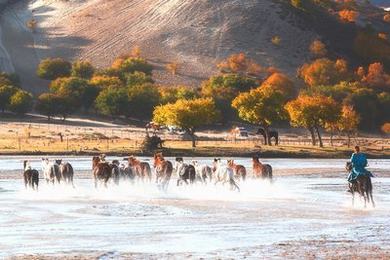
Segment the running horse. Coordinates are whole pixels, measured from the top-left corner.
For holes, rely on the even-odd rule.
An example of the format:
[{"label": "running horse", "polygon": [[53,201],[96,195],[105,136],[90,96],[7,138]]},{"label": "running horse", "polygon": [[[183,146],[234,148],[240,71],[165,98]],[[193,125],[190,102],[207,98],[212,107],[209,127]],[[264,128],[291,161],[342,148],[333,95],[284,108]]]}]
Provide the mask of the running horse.
[{"label": "running horse", "polygon": [[196,179],[196,171],[194,166],[190,164],[185,164],[183,158],[181,157],[176,158],[176,159],[174,168],[178,178],[177,181],[177,186],[181,186],[179,185],[183,182],[188,185],[189,183],[192,184],[193,184]]},{"label": "running horse", "polygon": [[154,166],[156,173],[156,182],[162,190],[166,191],[173,171],[173,166],[171,162],[167,160],[163,157],[162,153],[156,153],[154,156]]},{"label": "running horse", "polygon": [[138,160],[133,156],[131,156],[127,159],[128,161],[128,165],[132,170],[135,175],[136,176],[140,179],[144,181],[146,179],[148,179],[150,183],[152,177],[151,168],[148,162],[142,162]]},{"label": "running horse", "polygon": [[56,164],[59,165],[59,169],[60,171],[61,177],[64,181],[66,184],[70,184],[74,187],[73,179],[74,175],[74,171],[72,165],[68,162],[65,163],[60,160],[56,160]]},{"label": "running horse", "polygon": [[254,156],[252,157],[253,167],[253,176],[256,178],[260,178],[272,180],[273,175],[272,174],[272,169],[271,165],[267,164],[263,164],[259,161],[259,157],[258,156]]},{"label": "running horse", "polygon": [[[370,200],[374,208],[375,207],[375,203],[373,197],[373,188],[370,176],[366,175],[359,175],[355,181],[351,183],[349,183],[349,189],[352,194],[352,205],[354,205],[355,193],[357,193],[362,197],[364,198],[364,207],[368,206],[367,205],[367,202],[370,203]],[[346,168],[347,172],[351,172],[353,168],[353,166],[351,162],[347,162],[346,164]]]},{"label": "running horse", "polygon": [[95,189],[96,187],[97,189],[98,181],[103,181],[105,186],[106,187],[107,187],[107,183],[110,178],[111,178],[112,174],[112,167],[109,163],[104,160],[104,156],[94,156],[92,160],[92,166]]},{"label": "running horse", "polygon": [[23,173],[24,178],[25,188],[31,187],[34,190],[38,190],[39,178],[39,172],[31,167],[31,166],[27,160],[26,159],[23,163],[24,167],[24,175]]},{"label": "running horse", "polygon": [[235,178],[237,179],[241,178],[244,182],[247,174],[246,169],[243,165],[239,165],[234,163],[234,160],[228,160],[228,164],[229,166],[229,163],[233,170]]}]

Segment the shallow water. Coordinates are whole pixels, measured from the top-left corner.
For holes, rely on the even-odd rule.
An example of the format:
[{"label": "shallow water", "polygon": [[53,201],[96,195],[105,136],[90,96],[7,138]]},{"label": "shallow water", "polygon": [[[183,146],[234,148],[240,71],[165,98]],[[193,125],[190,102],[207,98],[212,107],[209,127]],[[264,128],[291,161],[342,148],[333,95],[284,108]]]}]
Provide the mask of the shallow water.
[{"label": "shallow water", "polygon": [[[241,193],[230,191],[228,187],[209,185],[195,185],[191,187],[176,187],[172,180],[167,193],[162,192],[153,184],[137,184],[123,183],[118,186],[110,185],[108,189],[103,188],[93,189],[92,179],[75,179],[75,188],[63,186],[50,186],[41,181],[38,192],[25,190],[19,175],[15,173],[15,178],[0,179],[0,257],[21,254],[53,254],[80,251],[138,252],[153,253],[208,252],[233,248],[241,248],[280,243],[287,241],[303,241],[317,239],[323,239],[329,241],[352,241],[366,245],[374,245],[390,248],[390,226],[387,222],[390,218],[390,178],[386,175],[373,179],[377,208],[369,207],[365,209],[360,201],[352,208],[350,195],[346,191],[345,176],[338,177],[310,176],[278,176],[273,184],[266,181],[252,180],[240,184]],[[275,169],[320,168],[343,172],[344,160],[269,159],[264,161],[272,164]],[[1,157],[0,162],[0,171],[5,172],[20,169],[21,157]],[[89,169],[89,158],[68,158],[74,165],[76,172]],[[390,160],[385,160],[370,161],[370,166],[390,172]],[[32,164],[39,169],[39,158],[33,157]],[[236,161],[249,166],[249,159],[241,159]],[[201,161],[205,159],[195,158]]]}]

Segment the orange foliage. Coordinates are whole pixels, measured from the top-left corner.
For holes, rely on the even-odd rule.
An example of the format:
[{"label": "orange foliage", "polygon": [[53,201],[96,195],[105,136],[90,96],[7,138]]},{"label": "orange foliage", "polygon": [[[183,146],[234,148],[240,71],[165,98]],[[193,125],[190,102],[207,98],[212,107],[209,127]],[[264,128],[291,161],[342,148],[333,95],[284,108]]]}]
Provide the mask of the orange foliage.
[{"label": "orange foliage", "polygon": [[387,33],[380,32],[382,33],[378,33],[378,38],[385,40],[389,39],[388,38],[388,37]]},{"label": "orange foliage", "polygon": [[112,64],[111,67],[115,69],[120,69],[120,68],[124,62],[125,60],[125,59],[121,57],[122,58],[116,58]]},{"label": "orange foliage", "polygon": [[356,70],[356,74],[360,80],[364,78],[362,77],[364,77],[366,72],[365,73],[365,69],[361,66]]},{"label": "orange foliage", "polygon": [[324,43],[323,43],[319,40],[314,40],[311,44],[309,48],[311,53],[316,56],[318,57],[325,56],[327,53],[326,47]]},{"label": "orange foliage", "polygon": [[382,132],[387,133],[385,134],[390,134],[390,122],[388,122],[384,124],[383,125],[381,128]]},{"label": "orange foliage", "polygon": [[167,72],[168,70],[172,75],[176,75],[177,73],[178,68],[178,64],[177,62],[173,62],[166,65]]},{"label": "orange foliage", "polygon": [[271,91],[279,91],[289,97],[293,96],[294,88],[294,84],[288,77],[288,76],[280,72],[276,72],[278,73],[274,73],[270,76],[262,83],[261,88],[266,91],[267,91],[267,89]]},{"label": "orange foliage", "polygon": [[274,36],[273,38],[272,36],[271,42],[275,45],[280,45],[281,41],[281,40],[280,36]]},{"label": "orange foliage", "polygon": [[362,79],[362,81],[371,87],[378,88],[389,88],[390,86],[390,75],[385,72],[382,64],[378,62],[369,65],[367,73]]},{"label": "orange foliage", "polygon": [[307,84],[310,86],[327,85],[331,85],[339,83],[340,81],[347,80],[349,77],[348,66],[346,61],[342,59],[339,59],[335,62],[332,61],[326,58],[321,58],[323,59],[318,59],[313,62],[309,64],[304,64],[298,71],[298,76],[302,78],[305,82]]},{"label": "orange foliage", "polygon": [[232,55],[225,60],[218,64],[217,67],[223,72],[231,73],[246,74],[257,76],[259,76],[262,71],[262,67],[255,62],[251,59],[247,57],[244,53],[240,52],[242,53],[234,54]]},{"label": "orange foliage", "polygon": [[338,13],[341,20],[347,22],[356,22],[357,19],[359,15],[360,14],[356,11],[345,9],[338,12]]},{"label": "orange foliage", "polygon": [[383,20],[384,21],[390,23],[390,13],[388,13],[384,15]]}]

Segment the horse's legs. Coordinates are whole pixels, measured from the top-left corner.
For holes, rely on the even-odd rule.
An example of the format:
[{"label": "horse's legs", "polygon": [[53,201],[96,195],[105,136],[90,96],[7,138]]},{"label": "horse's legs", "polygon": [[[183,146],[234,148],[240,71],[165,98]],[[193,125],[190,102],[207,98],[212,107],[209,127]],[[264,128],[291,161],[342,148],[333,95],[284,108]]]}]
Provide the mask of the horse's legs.
[{"label": "horse's legs", "polygon": [[178,179],[177,182],[177,186],[180,186],[180,179]]},{"label": "horse's legs", "polygon": [[354,204],[355,194],[352,188],[352,205],[354,208]]},{"label": "horse's legs", "polygon": [[373,197],[372,191],[371,190],[369,195],[371,199],[372,206],[375,208],[375,203]]}]

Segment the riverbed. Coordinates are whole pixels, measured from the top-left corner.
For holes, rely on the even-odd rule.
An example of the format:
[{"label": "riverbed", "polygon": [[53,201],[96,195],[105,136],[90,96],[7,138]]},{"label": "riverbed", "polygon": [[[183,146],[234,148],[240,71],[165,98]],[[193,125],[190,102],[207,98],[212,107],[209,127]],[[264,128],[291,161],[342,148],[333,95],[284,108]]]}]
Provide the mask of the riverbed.
[{"label": "riverbed", "polygon": [[[370,160],[370,169],[377,175],[373,180],[376,208],[369,205],[366,209],[359,200],[352,207],[350,194],[346,192],[346,174],[343,169],[346,160],[314,159],[267,159],[263,161],[274,166],[274,182],[250,179],[240,184],[241,192],[231,191],[228,186],[199,184],[177,187],[172,179],[167,192],[162,192],[152,183],[134,183],[123,182],[118,186],[111,183],[108,188],[94,189],[90,174],[90,157],[69,157],[64,159],[72,163],[76,171],[75,188],[60,185],[52,186],[40,181],[39,191],[25,190],[21,177],[21,162],[24,157],[0,157],[0,258],[14,257],[25,259],[35,256],[49,259],[55,256],[66,258],[79,257],[109,259],[113,258],[152,259],[213,258],[299,258],[354,257],[359,256],[372,258],[389,257],[390,253],[390,160]],[[29,157],[32,166],[40,170],[40,157]],[[251,172],[250,159],[240,158],[235,161],[244,165]],[[210,165],[212,158],[184,158],[188,161],[196,160]]]}]

